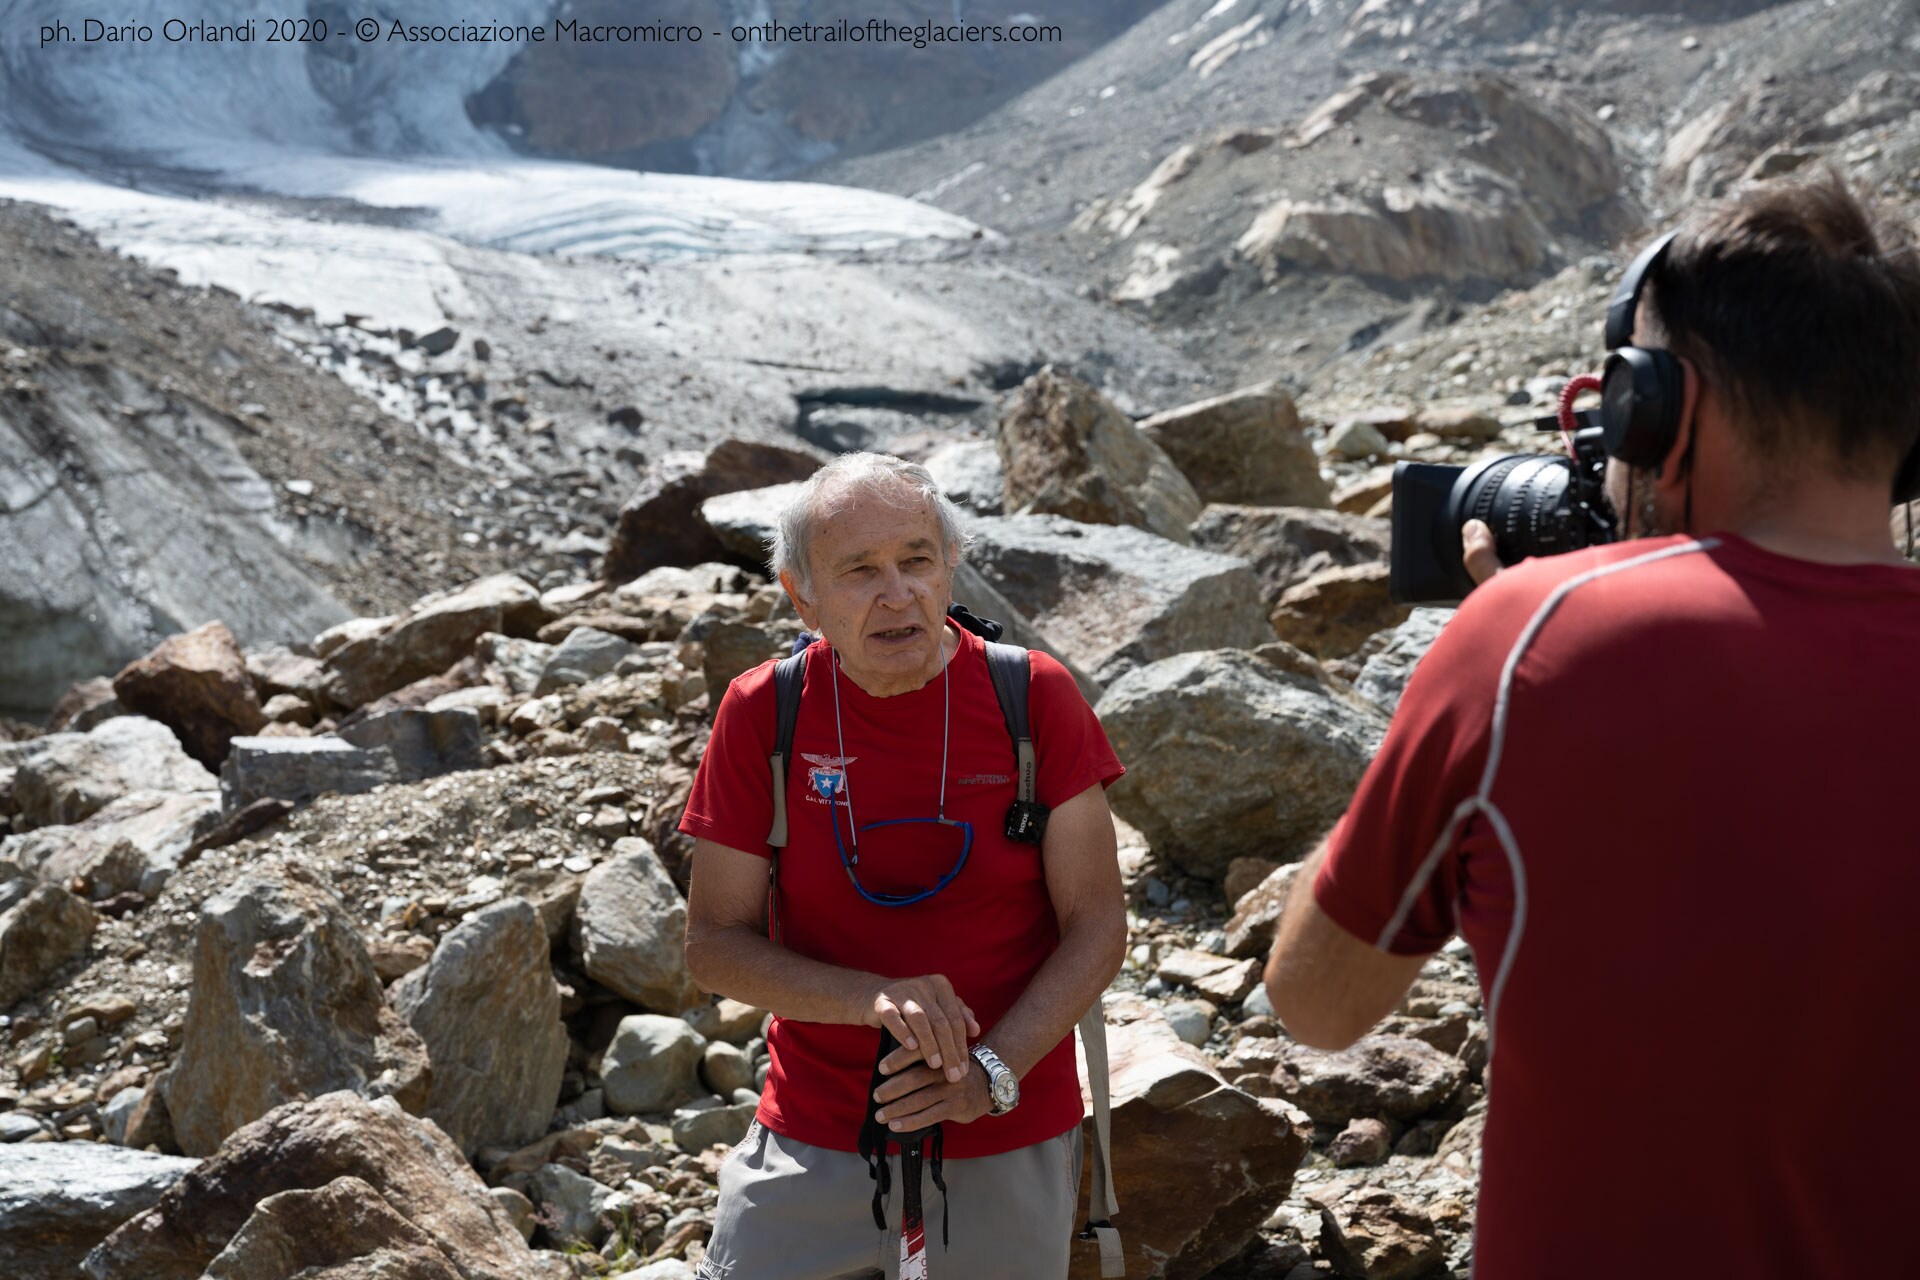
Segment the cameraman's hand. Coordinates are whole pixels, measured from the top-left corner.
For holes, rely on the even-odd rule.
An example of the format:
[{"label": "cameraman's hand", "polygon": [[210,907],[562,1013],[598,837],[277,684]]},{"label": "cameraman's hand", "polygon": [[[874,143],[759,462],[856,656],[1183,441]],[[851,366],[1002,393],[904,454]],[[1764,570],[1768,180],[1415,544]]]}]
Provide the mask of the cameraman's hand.
[{"label": "cameraman's hand", "polygon": [[1494,536],[1489,526],[1483,521],[1475,519],[1466,522],[1462,528],[1463,554],[1464,567],[1477,585],[1485,582],[1504,567],[1498,558]]},{"label": "cameraman's hand", "polygon": [[967,1049],[971,1039],[980,1035],[980,1026],[943,974],[882,981],[873,993],[863,1022],[869,1026],[886,1028],[902,1046],[880,1063],[883,1073],[894,1072],[923,1059],[929,1067],[943,1071],[949,1081],[958,1082],[965,1076],[970,1060]]}]

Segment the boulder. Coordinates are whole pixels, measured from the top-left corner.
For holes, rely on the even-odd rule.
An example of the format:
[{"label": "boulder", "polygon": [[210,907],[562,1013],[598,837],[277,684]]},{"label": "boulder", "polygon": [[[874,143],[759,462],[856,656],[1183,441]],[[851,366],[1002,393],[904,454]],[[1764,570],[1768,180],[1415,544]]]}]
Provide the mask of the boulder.
[{"label": "boulder", "polygon": [[318,696],[325,679],[323,664],[319,658],[297,652],[283,645],[268,645],[247,651],[244,658],[246,669],[255,686],[256,692],[263,702],[277,696],[291,695],[310,701]]},{"label": "boulder", "polygon": [[209,1264],[201,1280],[266,1280],[270,1277],[322,1275],[329,1280],[462,1280],[462,1273],[427,1233],[396,1212],[370,1183],[347,1174],[319,1188],[282,1191],[260,1201],[236,1235]]},{"label": "boulder", "polygon": [[1496,416],[1481,404],[1472,403],[1423,404],[1414,415],[1411,423],[1415,432],[1427,432],[1447,440],[1471,443],[1483,443],[1497,439],[1501,433],[1502,425]]},{"label": "boulder", "polygon": [[1084,523],[1134,526],[1181,543],[1202,505],[1198,495],[1170,458],[1134,426],[1127,416],[1092,387],[1048,366],[1025,381],[1000,420],[997,444],[1005,475],[1004,503],[1008,509],[1063,516]]},{"label": "boulder", "polygon": [[1391,715],[1415,667],[1453,614],[1452,608],[1417,608],[1396,628],[1384,647],[1367,658],[1354,685],[1355,692]]},{"label": "boulder", "polygon": [[425,597],[383,631],[350,640],[325,655],[325,696],[343,708],[357,707],[416,680],[442,672],[469,655],[481,635],[492,632],[531,637],[547,619],[535,589],[516,575],[502,574],[475,581],[462,588]]},{"label": "boulder", "polygon": [[0,914],[0,1011],[39,991],[65,964],[85,954],[99,918],[88,904],[58,884],[42,884]]},{"label": "boulder", "polygon": [[114,693],[112,679],[101,676],[74,682],[55,703],[44,726],[49,733],[70,730],[84,732],[113,715],[124,714],[126,709],[120,705]]},{"label": "boulder", "polygon": [[741,560],[763,566],[769,564],[777,516],[800,492],[802,483],[795,481],[756,489],[738,491],[709,498],[700,504],[699,515],[726,552]]},{"label": "boulder", "polygon": [[[1257,1098],[1225,1082],[1202,1052],[1183,1043],[1157,1011],[1136,998],[1112,1001],[1108,1009],[1113,1169],[1128,1275],[1198,1280],[1237,1255],[1289,1193],[1294,1172],[1307,1150],[1312,1128],[1306,1117],[1287,1104]],[[1076,1242],[1070,1275],[1076,1280],[1090,1280],[1100,1274],[1097,1249]],[[1082,1204],[1091,1170],[1083,1170]]]},{"label": "boulder", "polygon": [[682,1016],[693,1028],[710,1041],[721,1040],[737,1046],[746,1044],[759,1034],[768,1015],[766,1010],[729,998],[721,998],[716,1003],[702,1004],[685,1012]]},{"label": "boulder", "polygon": [[414,781],[456,771],[484,767],[482,726],[478,712],[464,708],[405,708],[387,711],[340,728],[338,737],[365,752],[387,752],[398,781]]},{"label": "boulder", "polygon": [[753,1063],[741,1048],[725,1041],[709,1039],[704,1051],[701,1067],[701,1079],[712,1093],[721,1097],[730,1097],[736,1089],[750,1089],[754,1082]]},{"label": "boulder", "polygon": [[117,716],[84,733],[53,733],[24,744],[16,755],[13,801],[27,828],[78,823],[120,797],[136,791],[203,792],[217,788],[214,776],[185,753],[173,733],[159,722],[139,716]]},{"label": "boulder", "polygon": [[555,647],[535,640],[519,639],[495,633],[486,633],[475,644],[474,655],[493,682],[502,686],[511,694],[523,697],[533,694]]},{"label": "boulder", "polygon": [[[119,797],[77,825],[37,829],[7,844],[7,855],[20,866],[50,883],[65,884],[77,877],[94,881],[93,897],[100,898],[125,889],[138,889],[152,896],[177,867],[184,852],[216,822],[221,808],[217,791],[183,792],[136,792]],[[110,887],[99,873],[115,849],[129,845],[141,869],[132,882]]]},{"label": "boulder", "polygon": [[1394,1139],[1392,1131],[1386,1123],[1376,1118],[1362,1117],[1351,1120],[1343,1131],[1330,1142],[1327,1151],[1328,1159],[1338,1168],[1372,1166],[1384,1163],[1391,1153]]},{"label": "boulder", "polygon": [[1156,853],[1190,874],[1218,880],[1235,857],[1250,856],[1285,860],[1301,858],[1343,811],[1385,732],[1385,719],[1360,704],[1343,700],[1321,682],[1276,667],[1247,652],[1221,650],[1178,655],[1136,670],[1110,687],[1096,709],[1128,773],[1108,791],[1114,811],[1145,834]]},{"label": "boulder", "polygon": [[1057,516],[1029,515],[975,520],[972,562],[982,578],[1103,686],[1138,666],[1190,650],[1236,646],[1253,647],[1272,639],[1253,574],[1243,561],[1170,542],[1131,527],[1087,525]]},{"label": "boulder", "polygon": [[1389,595],[1389,567],[1384,561],[1326,569],[1283,592],[1271,616],[1272,629],[1281,639],[1324,659],[1352,654],[1376,633],[1396,628],[1410,616],[1410,608],[1393,603]]},{"label": "boulder", "polygon": [[1412,1121],[1448,1101],[1465,1077],[1467,1069],[1459,1059],[1419,1040],[1404,1036],[1376,1035],[1365,1037],[1344,1051],[1330,1052],[1288,1043],[1273,1078],[1281,1095],[1297,1105],[1317,1122],[1342,1123],[1359,1115]]},{"label": "boulder", "polygon": [[621,661],[635,654],[638,647],[631,641],[591,626],[581,626],[570,631],[561,643],[554,648],[541,673],[535,692],[542,695],[560,688],[581,684],[612,673]]},{"label": "boulder", "polygon": [[503,900],[470,915],[442,938],[429,961],[397,980],[387,1000],[420,1036],[432,1066],[426,1113],[469,1156],[484,1146],[519,1147],[543,1135],[558,1103],[568,1051],[568,1037],[561,1019],[560,994],[551,972],[547,935],[534,908],[521,898]]},{"label": "boulder", "polygon": [[[370,1101],[347,1091],[281,1105],[230,1135],[217,1152],[179,1180],[154,1206],[123,1226],[90,1254],[84,1270],[95,1280],[196,1280],[244,1228],[261,1202],[281,1192],[320,1189],[342,1177],[356,1178],[371,1186],[391,1209],[421,1231],[452,1261],[463,1280],[522,1280],[542,1273],[538,1260],[454,1144],[435,1125],[405,1114],[393,1098]],[[325,1232],[326,1224],[314,1221],[307,1229]]]},{"label": "boulder", "polygon": [[224,623],[216,621],[172,637],[121,670],[112,682],[115,695],[128,711],[166,724],[184,744],[187,753],[211,769],[218,769],[234,735],[255,733],[267,722],[237,639]]},{"label": "boulder", "polygon": [[305,737],[244,737],[234,739],[219,782],[225,808],[236,811],[265,798],[304,803],[324,793],[359,794],[401,779],[401,772],[390,751],[383,747],[361,748],[334,734]]},{"label": "boulder", "polygon": [[1168,984],[1193,988],[1217,1004],[1237,1005],[1259,981],[1260,965],[1256,959],[1235,960],[1198,950],[1176,949],[1163,956],[1156,971],[1157,976]]},{"label": "boulder", "polygon": [[1230,862],[1223,880],[1223,887],[1226,901],[1230,909],[1235,908],[1244,897],[1259,885],[1278,868],[1278,864],[1266,858],[1236,858]]},{"label": "boulder", "polygon": [[1203,502],[1315,508],[1329,506],[1331,490],[1320,471],[1319,460],[1301,429],[1300,420],[1290,393],[1271,381],[1152,415],[1138,423],[1138,430],[1170,457]]},{"label": "boulder", "polygon": [[734,678],[770,658],[787,656],[788,648],[766,628],[743,622],[703,616],[695,620],[683,635],[683,639],[699,641],[703,651],[702,672],[708,689],[725,690]]},{"label": "boulder", "polygon": [[1006,488],[1005,473],[997,444],[991,441],[955,441],[941,445],[927,457],[924,464],[945,496],[964,509],[978,515],[997,515],[1003,513]]},{"label": "boulder", "polygon": [[179,1146],[188,1155],[211,1155],[229,1134],[291,1099],[347,1089],[377,1097],[390,1095],[416,1114],[427,1104],[428,1056],[420,1037],[386,1004],[377,974],[349,914],[318,873],[297,862],[252,871],[204,903],[199,914],[188,1011],[164,1097]]},{"label": "boulder", "polygon": [[697,1077],[707,1041],[681,1019],[642,1013],[622,1019],[602,1061],[601,1076],[608,1110],[616,1115],[665,1112],[704,1094]]},{"label": "boulder", "polygon": [[624,583],[660,565],[687,566],[735,559],[699,517],[701,503],[717,495],[804,480],[822,465],[813,455],[775,445],[734,439],[721,442],[703,455],[686,451],[669,453],[651,465],[636,491],[624,504],[604,563],[603,576],[610,583]]},{"label": "boulder", "polygon": [[167,1189],[196,1166],[194,1161],[88,1142],[37,1142],[0,1145],[0,1253],[7,1275],[21,1279],[75,1275],[87,1253],[128,1220],[155,1204]]},{"label": "boulder", "polygon": [[1278,867],[1237,902],[1234,913],[1226,927],[1226,955],[1237,958],[1264,957],[1271,949],[1287,896],[1304,864],[1297,862]]},{"label": "boulder", "polygon": [[641,1006],[666,1013],[678,1013],[698,1003],[702,996],[687,968],[685,957],[686,903],[649,842],[639,837],[624,837],[614,842],[611,858],[586,874],[574,918],[572,943],[586,975]]},{"label": "boulder", "polygon": [[1444,1259],[1444,1249],[1429,1215],[1409,1201],[1386,1190],[1370,1189],[1357,1192],[1321,1211],[1320,1251],[1333,1265],[1336,1274],[1358,1280],[1414,1280],[1436,1269]]},{"label": "boulder", "polygon": [[531,1199],[541,1207],[539,1219],[545,1225],[553,1243],[564,1246],[584,1245],[597,1246],[609,1235],[609,1219],[629,1198],[562,1164],[548,1163],[534,1172],[528,1190]]},{"label": "boulder", "polygon": [[732,1147],[744,1139],[757,1112],[757,1103],[749,1102],[732,1105],[677,1109],[671,1117],[671,1133],[676,1146],[685,1154],[697,1154],[715,1145]]},{"label": "boulder", "polygon": [[1390,548],[1390,529],[1387,521],[1304,507],[1261,507],[1217,504],[1208,506],[1192,529],[1193,546],[1245,560],[1259,580],[1264,600],[1275,605],[1289,589],[1325,570],[1347,566],[1386,563]]}]

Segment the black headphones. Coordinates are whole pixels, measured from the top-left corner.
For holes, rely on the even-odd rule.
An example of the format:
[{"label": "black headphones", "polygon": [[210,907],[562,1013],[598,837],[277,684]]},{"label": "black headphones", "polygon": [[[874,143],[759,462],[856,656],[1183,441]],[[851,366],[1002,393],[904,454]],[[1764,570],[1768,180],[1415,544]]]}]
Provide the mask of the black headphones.
[{"label": "black headphones", "polygon": [[[1678,358],[1668,351],[1632,345],[1636,314],[1647,274],[1663,259],[1677,233],[1668,231],[1633,259],[1609,303],[1603,339],[1609,352],[1603,370],[1599,419],[1605,453],[1632,466],[1657,468],[1670,453],[1676,437],[1685,400],[1685,372]],[[1892,492],[1892,503],[1920,502],[1920,444],[1915,445],[1897,471]]]}]

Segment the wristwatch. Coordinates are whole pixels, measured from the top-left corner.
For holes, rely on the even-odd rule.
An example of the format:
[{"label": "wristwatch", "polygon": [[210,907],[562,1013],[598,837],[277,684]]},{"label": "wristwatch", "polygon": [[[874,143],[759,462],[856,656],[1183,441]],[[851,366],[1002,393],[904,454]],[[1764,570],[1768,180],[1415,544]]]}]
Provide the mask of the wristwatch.
[{"label": "wristwatch", "polygon": [[996,1116],[1005,1115],[1017,1106],[1020,1094],[1019,1083],[1015,1075],[991,1049],[982,1044],[976,1044],[970,1047],[970,1053],[987,1074],[991,1101],[990,1115]]}]

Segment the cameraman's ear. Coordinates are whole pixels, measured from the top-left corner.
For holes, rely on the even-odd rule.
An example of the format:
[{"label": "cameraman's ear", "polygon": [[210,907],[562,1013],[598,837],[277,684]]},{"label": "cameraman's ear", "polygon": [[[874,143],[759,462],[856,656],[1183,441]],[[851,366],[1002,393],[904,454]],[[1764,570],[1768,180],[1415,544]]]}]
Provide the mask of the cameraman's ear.
[{"label": "cameraman's ear", "polygon": [[1698,369],[1689,358],[1676,356],[1683,374],[1683,392],[1681,408],[1674,441],[1668,453],[1654,469],[1653,476],[1656,484],[1663,486],[1677,486],[1686,480],[1685,467],[1697,428],[1702,382]]}]

